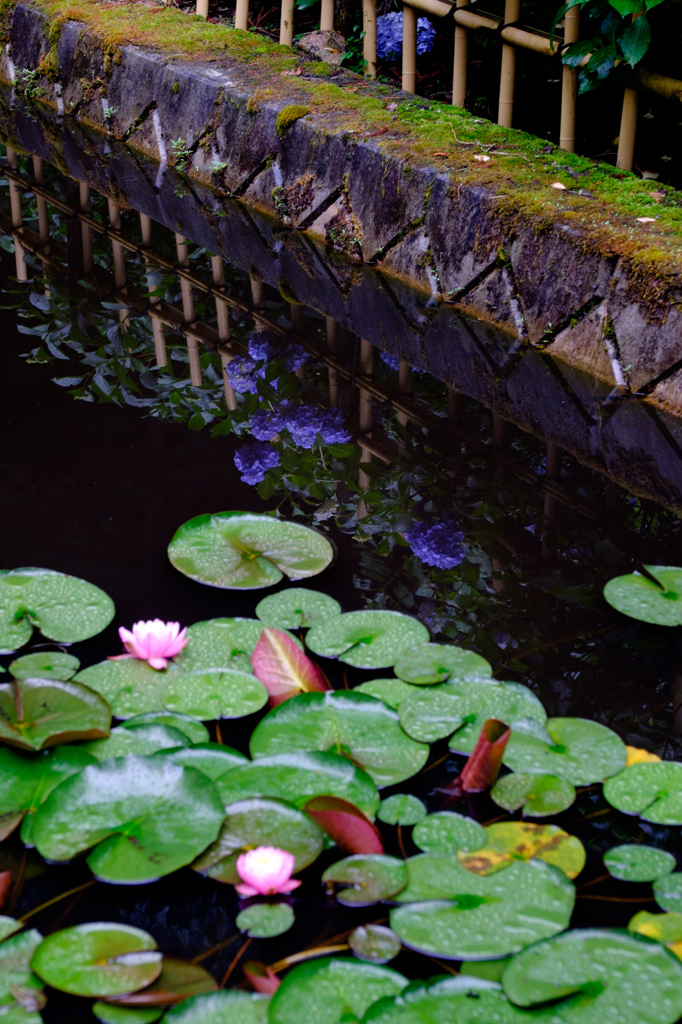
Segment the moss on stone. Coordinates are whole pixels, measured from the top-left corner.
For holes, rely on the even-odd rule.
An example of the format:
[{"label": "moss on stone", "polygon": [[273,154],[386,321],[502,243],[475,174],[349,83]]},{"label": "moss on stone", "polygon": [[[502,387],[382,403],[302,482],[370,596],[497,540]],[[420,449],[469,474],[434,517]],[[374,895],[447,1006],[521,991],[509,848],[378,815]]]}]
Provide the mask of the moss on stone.
[{"label": "moss on stone", "polygon": [[283,137],[287,130],[299,119],[305,116],[311,112],[311,108],[300,104],[291,104],[281,109],[276,120],[276,127],[279,137]]}]

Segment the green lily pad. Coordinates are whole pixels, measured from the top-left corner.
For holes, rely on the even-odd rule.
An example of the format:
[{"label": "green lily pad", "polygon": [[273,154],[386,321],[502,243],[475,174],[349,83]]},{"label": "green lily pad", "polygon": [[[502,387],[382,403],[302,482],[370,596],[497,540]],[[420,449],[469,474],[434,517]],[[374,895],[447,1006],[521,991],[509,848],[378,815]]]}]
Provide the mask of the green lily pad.
[{"label": "green lily pad", "polygon": [[481,848],[470,852],[460,851],[457,855],[460,862],[466,869],[485,876],[508,867],[516,861],[537,858],[559,869],[569,878],[575,878],[584,868],[586,857],[585,849],[578,838],[553,825],[541,825],[525,822],[500,822],[486,827],[486,843]]},{"label": "green lily pad", "polygon": [[574,786],[564,779],[551,774],[531,772],[513,772],[498,779],[492,788],[490,795],[497,805],[508,811],[515,811],[522,808],[524,815],[532,817],[543,817],[560,813],[573,804],[576,794]]},{"label": "green lily pad", "polygon": [[411,794],[397,793],[381,801],[377,816],[382,822],[392,825],[409,826],[415,825],[422,821],[427,815],[427,809],[421,800]]},{"label": "green lily pad", "polygon": [[505,957],[494,960],[484,961],[471,961],[463,963],[460,970],[460,975],[471,976],[496,982],[500,982],[507,965],[510,961],[512,957]]},{"label": "green lily pad", "polygon": [[624,742],[612,730],[596,722],[580,718],[555,718],[547,720],[546,729],[553,741],[552,745],[528,733],[513,731],[503,757],[504,763],[515,772],[532,772],[555,775],[565,779],[575,786],[602,781],[622,771],[627,755]]},{"label": "green lily pad", "polygon": [[22,928],[22,923],[13,918],[5,916],[0,916],[0,942],[7,938]]},{"label": "green lily pad", "polygon": [[91,666],[79,672],[73,681],[83,684],[100,693],[109,704],[115,718],[126,719],[148,712],[163,711],[163,692],[170,679],[178,671],[172,661],[166,670],[155,670],[145,661],[134,658],[122,660],[113,660],[109,659]]},{"label": "green lily pad", "polygon": [[428,629],[417,619],[399,612],[378,610],[344,613],[321,623],[310,630],[306,638],[307,645],[312,652],[328,658],[337,658],[342,662],[360,668],[376,669],[392,666],[404,651],[417,644],[429,640]]},{"label": "green lily pad", "polygon": [[416,685],[430,685],[445,682],[450,679],[487,678],[492,677],[492,667],[488,661],[475,653],[454,645],[431,643],[425,643],[406,651],[394,665],[394,670],[397,676],[408,683]]},{"label": "green lily pad", "polygon": [[80,665],[79,659],[70,654],[60,651],[39,651],[24,655],[14,660],[9,667],[9,671],[15,679],[34,678],[68,680],[77,672]]},{"label": "green lily pad", "polygon": [[444,811],[429,815],[415,828],[412,834],[413,841],[422,851],[438,854],[455,853],[459,850],[469,851],[478,849],[485,845],[487,836],[485,828],[473,819],[453,812]]},{"label": "green lily pad", "polygon": [[682,825],[682,763],[667,761],[633,764],[606,781],[603,792],[606,799],[612,806],[626,814],[638,814],[645,820],[656,824],[673,825]]},{"label": "green lily pad", "polygon": [[159,751],[152,756],[161,759],[167,759],[176,764],[197,769],[214,782],[237,766],[251,764],[245,756],[229,747],[217,743],[207,742],[179,749]]},{"label": "green lily pad", "polygon": [[111,997],[109,1001],[114,1001],[120,1007],[164,1007],[177,1004],[183,1000],[201,993],[217,991],[218,986],[213,977],[201,966],[176,958],[163,956],[161,973],[153,984],[137,992]]},{"label": "green lily pad", "polygon": [[604,856],[604,863],[609,873],[615,878],[626,881],[639,882],[649,882],[670,874],[674,871],[676,864],[676,857],[667,851],[647,846],[631,844],[625,844],[610,849]]},{"label": "green lily pad", "polygon": [[341,606],[334,598],[322,592],[295,587],[268,596],[261,600],[256,607],[256,615],[265,625],[283,630],[307,628],[341,614]]},{"label": "green lily pad", "polygon": [[674,626],[682,624],[682,567],[656,566],[646,565],[645,569],[660,585],[638,573],[616,577],[608,582],[604,588],[604,598],[617,610],[640,621],[667,626]]},{"label": "green lily pad", "polygon": [[270,1024],[300,1024],[305,1021],[313,1021],[317,1024],[337,1024],[359,1020],[373,1003],[384,997],[398,995],[408,982],[402,975],[385,967],[345,958],[324,958],[297,965],[285,977],[272,999],[269,1016]]},{"label": "green lily pad", "polygon": [[114,728],[107,739],[94,741],[83,745],[83,749],[100,762],[129,755],[149,755],[161,750],[188,746],[188,737],[177,729],[161,724],[149,724],[128,728],[124,725]]},{"label": "green lily pad", "polygon": [[23,568],[0,572],[0,653],[10,653],[30,641],[34,626],[48,639],[61,643],[73,643],[87,639],[101,632],[113,619],[115,610],[113,602],[101,589],[79,578],[42,568]]},{"label": "green lily pad", "polygon": [[176,664],[182,672],[193,672],[219,668],[252,673],[251,657],[264,627],[263,622],[257,619],[234,617],[201,621],[190,626],[187,633],[188,644],[175,659]]},{"label": "green lily pad", "polygon": [[463,753],[472,753],[486,719],[496,718],[511,725],[520,719],[531,719],[543,725],[546,720],[546,713],[540,701],[527,687],[515,683],[473,679],[466,681],[442,684],[419,692],[400,704],[399,713],[401,725],[413,738],[429,743],[451,735],[450,748]]},{"label": "green lily pad", "polygon": [[82,770],[86,765],[94,763],[95,759],[80,748],[65,746],[41,753],[36,756],[20,754],[8,749],[0,749],[0,841],[8,836],[23,820],[22,839],[26,845],[31,845],[32,820],[37,809],[60,782]]},{"label": "green lily pad", "polygon": [[566,997],[565,1001],[553,1006],[556,1021],[562,1024],[674,1024],[682,1013],[682,964],[670,953],[654,941],[622,931],[593,929],[571,931],[533,946],[514,957],[503,974],[502,983],[507,996],[518,1006],[527,1007]]},{"label": "green lily pad", "polygon": [[163,1008],[130,1008],[97,1001],[92,1007],[93,1015],[104,1024],[151,1024],[162,1016]]},{"label": "green lily pad", "polygon": [[370,963],[383,964],[389,962],[397,956],[401,949],[401,944],[400,940],[391,929],[381,925],[370,924],[355,928],[348,938],[348,943],[353,953],[357,958]]},{"label": "green lily pad", "polygon": [[294,922],[294,912],[289,904],[281,902],[279,903],[255,903],[239,913],[236,919],[236,924],[239,929],[254,938],[269,938],[282,934],[290,929]]},{"label": "green lily pad", "polygon": [[664,910],[678,913],[682,913],[682,872],[676,872],[657,878],[653,884],[653,893],[657,903]]},{"label": "green lily pad", "polygon": [[184,734],[188,741],[194,745],[208,743],[210,739],[210,733],[204,724],[195,717],[187,714],[168,711],[152,711],[133,716],[124,723],[124,728],[135,728],[141,725],[150,725],[161,724],[177,730]]},{"label": "green lily pad", "polygon": [[70,681],[25,678],[0,684],[0,741],[27,750],[38,750],[75,740],[82,740],[108,736],[111,719],[111,708],[99,694],[80,684]]},{"label": "green lily pad", "polygon": [[185,672],[176,676],[164,690],[163,698],[164,706],[170,710],[181,712],[206,720],[243,717],[259,710],[267,703],[268,693],[263,684],[252,674],[236,670],[220,669]]},{"label": "green lily pad", "polygon": [[641,911],[634,915],[628,924],[628,931],[648,937],[666,946],[679,957],[682,953],[682,914],[674,913],[668,913],[656,914],[645,911]]},{"label": "green lily pad", "polygon": [[416,687],[396,678],[379,678],[364,682],[354,687],[354,692],[363,693],[381,700],[392,708],[397,709],[401,702],[419,692]]},{"label": "green lily pad", "polygon": [[198,995],[184,1001],[178,1006],[171,1009],[164,1018],[165,1024],[267,1024],[270,997],[256,992],[247,992],[233,989]]},{"label": "green lily pad", "polygon": [[301,809],[314,797],[325,795],[337,796],[347,800],[359,808],[365,816],[373,820],[379,805],[379,797],[375,784],[367,773],[354,765],[345,757],[330,752],[294,751],[290,753],[265,757],[237,766],[216,780],[216,787],[226,806],[237,800],[255,796],[269,797],[285,801]]},{"label": "green lily pad", "polygon": [[406,887],[408,878],[405,861],[390,856],[377,854],[359,854],[346,858],[331,865],[322,875],[322,882],[326,884],[335,883],[351,884],[352,888],[346,888],[337,893],[337,898],[343,905],[368,905],[394,896]]},{"label": "green lily pad", "polygon": [[353,763],[364,769],[379,787],[398,783],[416,774],[424,765],[428,757],[428,747],[413,740],[404,733],[400,726],[397,713],[377,699],[351,691],[329,691],[324,693],[311,692],[294,697],[270,711],[255,728],[250,741],[251,754],[254,759],[299,750],[331,750],[349,757]]},{"label": "green lily pad", "polygon": [[257,589],[275,585],[285,576],[295,580],[304,579],[321,573],[333,560],[334,550],[330,542],[322,533],[297,523],[275,518],[271,515],[237,512],[227,512],[198,516],[182,525],[174,535],[168,549],[169,560],[176,569],[198,582],[225,589]]},{"label": "green lily pad", "polygon": [[239,855],[249,849],[261,846],[269,846],[286,850],[294,856],[294,872],[300,871],[318,857],[324,846],[324,835],[319,826],[304,812],[277,800],[262,798],[252,798],[235,802],[225,809],[225,818],[217,838],[191,866],[196,872],[232,885],[241,881],[236,866]]},{"label": "green lily pad", "polygon": [[0,1013],[4,1013],[9,1005],[10,1012],[23,1010],[14,995],[19,989],[42,989],[43,983],[32,971],[30,965],[32,956],[43,940],[42,934],[33,928],[10,936],[0,943]]},{"label": "green lily pad", "polygon": [[567,928],[575,899],[575,888],[563,873],[539,860],[517,861],[503,871],[487,876],[476,875],[462,867],[456,858],[431,854],[421,854],[408,860],[408,887],[395,898],[405,904],[390,912],[390,925],[405,945],[418,951],[449,959],[486,959],[507,955]]},{"label": "green lily pad", "polygon": [[[499,983],[482,978],[461,976],[434,979],[425,983],[415,983],[401,995],[391,1000],[384,999],[370,1008],[363,1019],[363,1024],[456,1024],[524,1024],[530,1016],[513,1006],[506,998]],[[533,1020],[544,1018],[533,1015]],[[548,1015],[546,1024],[552,1024]]]},{"label": "green lily pad", "polygon": [[194,860],[217,837],[224,815],[224,808],[213,783],[196,769],[182,767],[167,761],[148,757],[128,756],[87,767],[55,789],[35,815],[33,838],[40,855],[51,861],[65,861],[94,846],[87,860],[94,875],[103,882],[140,883],[155,880]]},{"label": "green lily pad", "polygon": [[140,989],[153,982],[162,970],[162,957],[152,936],[138,928],[116,923],[93,922],[55,932],[42,941],[31,958],[31,967],[43,981],[55,988],[70,994],[85,996],[112,996]]}]

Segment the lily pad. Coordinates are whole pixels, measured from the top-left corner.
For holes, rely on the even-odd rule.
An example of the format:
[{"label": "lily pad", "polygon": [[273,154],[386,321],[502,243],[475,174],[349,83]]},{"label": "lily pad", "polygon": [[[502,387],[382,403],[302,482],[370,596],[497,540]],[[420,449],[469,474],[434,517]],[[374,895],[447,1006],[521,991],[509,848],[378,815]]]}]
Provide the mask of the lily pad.
[{"label": "lily pad", "polygon": [[454,853],[459,850],[475,850],[485,845],[487,836],[485,828],[473,819],[453,812],[444,811],[429,815],[415,828],[412,834],[413,841],[422,851],[439,854]]},{"label": "lily pad", "polygon": [[657,566],[647,565],[645,569],[658,583],[638,573],[617,577],[609,581],[604,588],[604,598],[617,610],[640,621],[667,626],[682,625],[682,567]]},{"label": "lily pad", "polygon": [[682,914],[674,913],[667,913],[657,914],[644,911],[640,911],[628,922],[628,931],[648,937],[664,945],[679,958],[682,958]]},{"label": "lily pad", "polygon": [[0,1014],[7,1013],[7,1007],[11,1008],[8,1013],[21,1010],[20,1004],[13,994],[22,989],[42,989],[43,983],[31,969],[30,964],[32,956],[43,940],[42,934],[33,928],[10,936],[0,943]]},{"label": "lily pad", "polygon": [[311,798],[324,795],[338,796],[351,802],[372,820],[379,805],[379,797],[375,784],[367,773],[351,763],[347,758],[331,752],[294,751],[290,753],[265,757],[237,766],[215,781],[218,792],[226,805],[247,797],[259,796],[280,799],[302,809]]},{"label": "lily pad", "polygon": [[583,929],[571,931],[533,946],[514,957],[503,974],[502,983],[507,996],[517,1005],[525,1008],[568,997],[553,1006],[556,1021],[567,1024],[675,1024],[682,1013],[682,964],[659,944],[643,937],[616,930]]},{"label": "lily pad", "polygon": [[86,861],[96,877],[104,882],[139,883],[152,881],[189,863],[217,837],[224,815],[224,808],[213,783],[196,769],[183,767],[161,759],[130,756],[89,766],[53,791],[35,815],[33,838],[40,855],[51,861],[65,861],[95,846]]},{"label": "lily pad", "polygon": [[513,731],[503,758],[505,764],[515,772],[532,772],[555,775],[563,778],[575,786],[602,781],[622,771],[626,760],[625,744],[612,730],[596,722],[580,718],[555,718],[547,720],[546,729],[552,739],[552,745],[528,733]]},{"label": "lily pad", "polygon": [[153,711],[134,716],[124,723],[124,728],[135,728],[141,725],[159,724],[168,726],[181,732],[185,735],[188,741],[194,745],[210,742],[210,734],[205,725],[195,717],[186,714],[167,711]]},{"label": "lily pad", "polygon": [[344,613],[314,626],[307,635],[306,642],[310,650],[323,657],[337,658],[342,662],[360,668],[376,669],[392,666],[404,651],[418,643],[429,641],[428,629],[417,619],[399,612],[378,610]]},{"label": "lily pad", "polygon": [[32,820],[37,809],[60,782],[82,770],[86,765],[94,763],[95,759],[80,748],[65,746],[44,752],[36,756],[23,755],[7,749],[0,749],[0,841],[5,838],[22,822],[22,839],[26,845],[31,845]]},{"label": "lily pad", "polygon": [[[189,627],[187,635],[189,643],[175,659],[175,665],[183,672],[192,672],[218,668],[241,671],[250,674],[252,670],[251,657],[264,628],[263,622],[257,619],[234,617],[201,621]],[[291,638],[300,648],[302,643],[292,634]]]},{"label": "lily pad", "polygon": [[341,614],[341,606],[337,601],[327,594],[318,591],[294,587],[268,596],[261,600],[256,607],[256,615],[265,625],[284,630],[293,629],[308,628],[321,622]]},{"label": "lily pad", "polygon": [[34,678],[68,680],[77,672],[80,665],[79,659],[70,654],[60,651],[39,651],[24,655],[14,660],[9,667],[9,671],[15,679]]},{"label": "lily pad", "polygon": [[0,916],[0,942],[7,938],[18,931],[23,927],[22,923],[13,918],[5,916]]},{"label": "lily pad", "polygon": [[324,844],[323,832],[313,820],[303,812],[280,801],[262,798],[251,798],[233,803],[225,809],[225,818],[216,841],[192,864],[193,870],[222,882],[234,884],[241,880],[236,867],[238,856],[248,849],[261,846],[271,846],[289,851],[294,857],[294,872],[298,871],[314,861],[322,851]]},{"label": "lily pad", "polygon": [[483,847],[472,852],[457,852],[458,860],[468,870],[484,876],[509,867],[515,861],[537,858],[559,869],[569,878],[575,878],[584,868],[586,857],[585,849],[578,838],[553,825],[540,825],[524,822],[504,822],[490,825],[486,829],[486,842]]},{"label": "lily pad", "polygon": [[297,965],[285,977],[272,999],[269,1016],[270,1024],[300,1024],[305,1021],[313,1021],[317,1024],[338,1024],[342,1021],[359,1020],[372,1004],[383,997],[398,995],[407,983],[407,979],[389,968],[345,958],[323,958]]},{"label": "lily pad", "polygon": [[670,874],[674,871],[676,864],[676,857],[667,851],[648,846],[632,844],[625,844],[610,849],[604,856],[604,863],[609,873],[615,878],[626,881],[639,882],[649,882]]},{"label": "lily pad", "polygon": [[239,913],[236,919],[236,924],[239,929],[254,938],[269,938],[282,934],[290,929],[294,922],[294,912],[290,905],[284,902],[278,903],[255,903]]},{"label": "lily pad", "polygon": [[189,741],[186,735],[177,729],[161,724],[150,724],[127,728],[123,725],[114,728],[107,739],[94,741],[83,745],[85,750],[100,762],[129,755],[149,755],[165,749],[174,749],[187,746]]},{"label": "lily pad", "polygon": [[25,678],[0,684],[0,741],[25,750],[38,750],[75,740],[84,740],[108,736],[111,719],[111,708],[99,694],[85,686],[71,681]]},{"label": "lily pad", "polygon": [[164,711],[163,694],[165,687],[177,670],[172,661],[166,670],[158,670],[151,668],[147,662],[134,658],[122,660],[106,660],[91,666],[79,672],[73,681],[83,684],[100,693],[108,703],[115,718],[127,719],[146,712]]},{"label": "lily pad", "polygon": [[397,713],[377,699],[351,691],[330,691],[325,693],[313,692],[294,697],[275,708],[257,725],[251,737],[250,748],[252,757],[259,758],[299,750],[328,750],[345,755],[368,773],[379,787],[395,784],[415,775],[424,765],[428,757],[428,747],[413,740],[404,733],[400,726]]},{"label": "lily pad", "polygon": [[198,995],[183,1002],[169,1011],[164,1019],[166,1024],[267,1024],[270,997],[256,992],[247,992],[233,989]]},{"label": "lily pad", "polygon": [[564,779],[551,774],[530,772],[513,772],[498,779],[489,794],[497,805],[508,811],[523,810],[524,815],[532,817],[544,817],[562,812],[573,804],[576,794],[574,786]]},{"label": "lily pad", "polygon": [[367,962],[381,964],[389,962],[397,956],[401,949],[401,941],[390,928],[375,924],[369,924],[354,929],[348,939],[349,946],[356,957]]},{"label": "lily pad", "polygon": [[151,984],[162,970],[162,957],[152,936],[138,928],[116,923],[93,922],[58,931],[45,938],[33,955],[30,965],[43,981],[55,988],[70,994],[85,996],[110,996],[137,990]]},{"label": "lily pad", "polygon": [[[513,1006],[507,999],[499,983],[478,977],[461,976],[434,979],[423,984],[415,983],[401,995],[391,1000],[383,1000],[371,1007],[363,1019],[363,1024],[454,1024],[525,1024],[529,1015]],[[534,1015],[533,1019],[544,1019]],[[547,1022],[552,1023],[548,1015]]]},{"label": "lily pad", "polygon": [[162,1016],[163,1008],[129,1008],[99,1001],[92,1005],[92,1012],[96,1018],[104,1024],[151,1024]]},{"label": "lily pad", "polygon": [[420,952],[449,959],[486,959],[505,956],[567,928],[575,899],[574,887],[563,873],[539,860],[514,863],[505,870],[488,876],[477,875],[463,868],[456,858],[431,854],[422,854],[408,860],[408,887],[395,898],[405,904],[390,912],[390,925],[405,945]]},{"label": "lily pad", "polygon": [[492,667],[488,661],[479,655],[458,646],[434,643],[425,643],[406,651],[394,665],[394,670],[397,676],[408,683],[416,685],[429,685],[446,682],[451,679],[488,678],[492,676]]},{"label": "lily pad", "polygon": [[169,760],[176,764],[197,769],[214,782],[237,766],[251,764],[246,757],[230,747],[216,743],[208,742],[172,750],[162,750],[153,755],[156,758]]},{"label": "lily pad", "polygon": [[410,826],[416,825],[426,817],[427,809],[421,800],[410,794],[399,793],[382,800],[377,816],[381,821],[389,825]]},{"label": "lily pad", "polygon": [[101,632],[113,619],[115,610],[113,602],[101,589],[77,577],[42,568],[23,568],[0,572],[0,653],[10,653],[30,641],[34,626],[48,639],[61,643],[73,643],[87,639]]},{"label": "lily pad", "polygon": [[175,534],[168,548],[169,559],[176,569],[198,582],[225,589],[256,589],[272,586],[286,576],[296,581],[321,573],[333,560],[334,550],[328,539],[321,533],[301,524],[276,518],[270,515],[239,512],[226,512],[198,516],[182,525]]},{"label": "lily pad", "polygon": [[656,901],[662,909],[673,912],[682,913],[682,872],[676,872],[656,879],[653,884],[653,891]]},{"label": "lily pad", "polygon": [[392,708],[397,709],[402,701],[418,692],[417,688],[396,678],[379,678],[364,682],[354,687],[354,692],[363,693],[381,700]]},{"label": "lily pad", "polygon": [[606,781],[603,792],[606,799],[612,806],[626,814],[638,814],[645,820],[656,824],[673,825],[682,825],[682,763],[666,761],[635,764],[626,768]]},{"label": "lily pad", "polygon": [[201,993],[216,991],[218,986],[213,977],[201,966],[180,959],[163,956],[161,973],[153,984],[139,991],[109,998],[119,1006],[132,1007],[163,1007],[175,1005],[183,1000]]},{"label": "lily pad", "polygon": [[401,725],[410,736],[428,743],[451,735],[450,748],[459,752],[472,753],[485,721],[493,717],[510,725],[521,719],[531,718],[542,725],[546,720],[546,713],[540,701],[528,688],[520,684],[480,679],[456,683],[447,683],[420,692],[400,704],[399,713]]},{"label": "lily pad", "polygon": [[231,669],[214,669],[185,672],[176,676],[164,690],[163,703],[167,709],[188,714],[204,720],[244,717],[259,710],[267,703],[268,693],[265,687],[253,674]]},{"label": "lily pad", "polygon": [[365,906],[394,896],[406,887],[408,878],[405,861],[390,856],[380,855],[359,854],[343,859],[330,866],[321,877],[324,884],[337,883],[350,884],[353,888],[346,888],[337,893],[337,899],[344,905],[356,905]]}]

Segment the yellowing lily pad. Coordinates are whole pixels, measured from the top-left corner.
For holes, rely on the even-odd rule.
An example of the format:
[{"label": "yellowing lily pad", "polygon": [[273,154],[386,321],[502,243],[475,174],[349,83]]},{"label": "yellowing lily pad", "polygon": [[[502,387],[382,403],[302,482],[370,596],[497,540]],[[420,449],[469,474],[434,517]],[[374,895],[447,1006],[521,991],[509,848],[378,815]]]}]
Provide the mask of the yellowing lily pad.
[{"label": "yellowing lily pad", "polygon": [[481,848],[470,852],[458,851],[457,856],[461,864],[468,870],[483,875],[488,875],[507,867],[517,860],[528,860],[537,858],[560,869],[569,878],[575,878],[585,866],[586,854],[583,845],[578,838],[553,825],[540,825],[524,822],[504,822],[490,825],[486,829],[486,843]]}]

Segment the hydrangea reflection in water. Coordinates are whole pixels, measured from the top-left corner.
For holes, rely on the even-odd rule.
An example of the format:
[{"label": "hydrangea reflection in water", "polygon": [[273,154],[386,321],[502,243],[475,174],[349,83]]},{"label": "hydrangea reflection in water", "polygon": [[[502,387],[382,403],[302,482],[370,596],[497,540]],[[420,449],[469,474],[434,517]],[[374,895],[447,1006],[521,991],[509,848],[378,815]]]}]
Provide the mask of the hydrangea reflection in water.
[{"label": "hydrangea reflection in water", "polygon": [[[376,30],[377,36],[377,56],[381,59],[399,56],[402,51],[403,19],[402,12],[393,12],[377,18]],[[421,55],[430,52],[433,47],[436,33],[434,27],[426,17],[418,18],[417,27],[417,53]]]},{"label": "hydrangea reflection in water", "polygon": [[119,635],[128,653],[113,657],[109,660],[120,660],[128,658],[136,658],[147,661],[152,668],[160,670],[167,668],[168,660],[184,649],[188,642],[186,627],[181,630],[179,622],[170,622],[166,623],[159,619],[145,621],[139,621],[133,625],[132,632],[120,626]]},{"label": "hydrangea reflection in water", "polygon": [[422,523],[415,523],[404,535],[415,555],[423,562],[428,565],[443,569],[450,569],[460,564],[464,558],[465,552],[463,545],[464,534],[456,528],[456,525],[449,516],[445,516],[439,522],[430,524]]},{"label": "hydrangea reflection in water", "polygon": [[237,469],[241,472],[241,481],[252,485],[262,482],[268,469],[276,467],[279,463],[279,452],[268,443],[258,441],[245,445],[235,451],[234,460]]},{"label": "hydrangea reflection in water", "polygon": [[270,896],[289,892],[301,885],[300,881],[291,878],[295,861],[294,856],[287,851],[274,847],[262,846],[248,851],[237,858],[236,867],[242,882],[234,887],[243,896]]},{"label": "hydrangea reflection in water", "polygon": [[293,342],[282,343],[279,338],[273,339],[272,335],[268,333],[254,335],[248,342],[249,355],[256,361],[266,361],[276,359],[281,359],[286,372],[293,372],[304,364],[308,358],[306,351],[300,344]]}]

